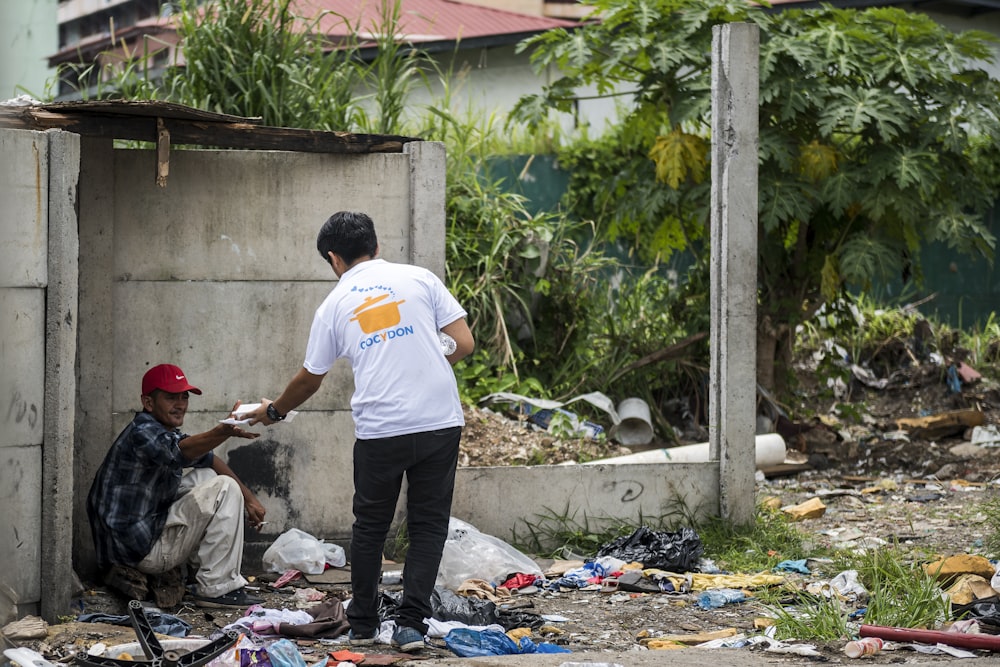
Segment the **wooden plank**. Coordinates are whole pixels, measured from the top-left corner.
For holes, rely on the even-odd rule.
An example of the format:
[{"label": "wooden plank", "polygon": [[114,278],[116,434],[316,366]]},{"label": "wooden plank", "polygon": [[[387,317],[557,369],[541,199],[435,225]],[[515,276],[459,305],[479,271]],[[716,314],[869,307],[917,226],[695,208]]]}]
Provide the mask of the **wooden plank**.
[{"label": "wooden plank", "polygon": [[58,129],[85,136],[156,143],[158,138],[157,118],[162,119],[162,128],[169,132],[172,146],[191,145],[221,148],[355,154],[376,153],[401,153],[404,144],[421,139],[394,135],[372,135],[255,125],[251,122],[225,122],[138,115],[119,115],[99,113],[58,113],[39,107],[0,109],[0,128],[37,130]]}]

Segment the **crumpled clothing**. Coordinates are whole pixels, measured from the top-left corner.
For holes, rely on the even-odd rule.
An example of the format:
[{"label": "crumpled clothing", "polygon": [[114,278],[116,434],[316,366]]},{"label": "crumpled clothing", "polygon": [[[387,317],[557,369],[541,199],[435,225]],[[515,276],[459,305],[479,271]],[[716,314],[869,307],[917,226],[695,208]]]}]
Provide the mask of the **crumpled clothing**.
[{"label": "crumpled clothing", "polygon": [[460,595],[488,600],[492,602],[497,603],[510,598],[512,593],[506,588],[499,588],[495,589],[489,582],[479,579],[467,579],[460,584],[455,592]]},{"label": "crumpled clothing", "polygon": [[424,621],[429,628],[425,636],[433,638],[443,638],[452,630],[460,628],[466,628],[474,630],[491,630],[499,632],[506,632],[506,630],[501,624],[479,625],[469,625],[459,621],[447,621],[431,618],[425,618]]},{"label": "crumpled clothing", "polygon": [[290,610],[286,608],[281,610],[264,608],[259,605],[255,605],[249,609],[247,615],[226,626],[224,630],[233,630],[240,633],[251,631],[259,635],[270,635],[277,634],[277,627],[283,623],[298,624],[305,624],[311,622],[314,618],[305,610]]},{"label": "crumpled clothing", "polygon": [[566,572],[562,577],[551,581],[549,587],[583,588],[590,585],[600,583],[602,579],[608,575],[608,571],[604,566],[597,562],[584,563],[583,567]]},{"label": "crumpled clothing", "polygon": [[286,637],[299,638],[335,638],[345,633],[350,627],[343,604],[339,599],[334,597],[306,610],[312,618],[312,622],[301,624],[280,623],[277,627],[278,634]]},{"label": "crumpled clothing", "polygon": [[525,587],[533,585],[542,578],[539,575],[523,573],[517,573],[509,578],[498,587],[509,590],[518,590]]},{"label": "crumpled clothing", "polygon": [[774,566],[773,571],[789,571],[804,574],[812,574],[806,564],[808,560],[804,559],[800,559],[798,560],[786,560],[781,562]]},{"label": "crumpled clothing", "polygon": [[[157,633],[177,637],[186,637],[192,626],[182,619],[172,615],[160,612],[155,612],[147,610],[144,614],[152,630]],[[76,619],[81,622],[104,623],[116,625],[131,625],[132,621],[129,615],[113,615],[101,613],[82,614]]]}]

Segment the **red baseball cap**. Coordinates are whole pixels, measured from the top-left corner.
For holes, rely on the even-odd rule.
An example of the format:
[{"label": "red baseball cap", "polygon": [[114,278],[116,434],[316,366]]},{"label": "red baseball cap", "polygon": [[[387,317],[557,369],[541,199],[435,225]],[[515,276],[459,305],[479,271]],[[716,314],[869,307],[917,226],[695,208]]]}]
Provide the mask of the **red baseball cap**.
[{"label": "red baseball cap", "polygon": [[177,366],[169,364],[160,364],[149,369],[142,378],[142,395],[150,395],[153,390],[158,389],[171,393],[181,393],[186,391],[199,395],[203,394],[201,390],[189,384],[183,371]]}]

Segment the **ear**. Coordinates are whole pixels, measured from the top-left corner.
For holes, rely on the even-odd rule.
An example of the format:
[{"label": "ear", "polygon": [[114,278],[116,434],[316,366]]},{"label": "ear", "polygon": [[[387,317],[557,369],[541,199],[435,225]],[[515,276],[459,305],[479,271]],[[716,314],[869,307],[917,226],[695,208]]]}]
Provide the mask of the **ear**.
[{"label": "ear", "polygon": [[146,394],[140,396],[142,405],[145,411],[150,412],[152,411],[153,404],[153,400],[151,396]]}]

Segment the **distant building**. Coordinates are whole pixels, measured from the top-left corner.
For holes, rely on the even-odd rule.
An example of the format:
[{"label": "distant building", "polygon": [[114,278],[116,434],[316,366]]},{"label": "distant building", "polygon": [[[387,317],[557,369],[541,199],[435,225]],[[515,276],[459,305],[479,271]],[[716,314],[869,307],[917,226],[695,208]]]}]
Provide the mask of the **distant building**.
[{"label": "distant building", "polygon": [[[516,47],[523,39],[556,28],[573,29],[581,24],[574,15],[590,9],[574,1],[502,0],[402,0],[397,38],[400,42],[414,45],[437,60],[439,71],[456,73],[451,101],[469,110],[506,113],[524,94],[541,91],[542,86],[558,77],[555,71],[536,74],[526,52],[518,53]],[[175,5],[157,0],[65,0],[60,3],[60,50],[51,57],[50,64],[63,67],[58,99],[70,100],[97,94],[107,65],[123,60],[126,55],[142,54],[152,76],[167,66],[184,62],[171,16]],[[318,29],[335,42],[352,37],[360,40],[361,53],[373,48],[372,34],[380,20],[382,0],[302,0],[302,15],[315,16],[326,10]],[[583,121],[599,127],[614,113],[614,101],[596,100],[581,101],[577,117],[564,119],[568,129]],[[432,92],[416,91],[410,101],[417,105],[428,102],[442,87],[432,80]],[[556,18],[546,12],[573,18]],[[521,12],[506,9],[515,5]]]},{"label": "distant building", "polygon": [[57,45],[57,27],[56,22],[57,0],[6,0],[0,3],[0,76],[0,101],[25,94],[40,98],[44,96],[47,82],[54,74],[47,61]]}]

